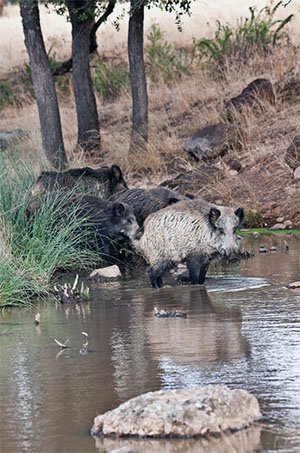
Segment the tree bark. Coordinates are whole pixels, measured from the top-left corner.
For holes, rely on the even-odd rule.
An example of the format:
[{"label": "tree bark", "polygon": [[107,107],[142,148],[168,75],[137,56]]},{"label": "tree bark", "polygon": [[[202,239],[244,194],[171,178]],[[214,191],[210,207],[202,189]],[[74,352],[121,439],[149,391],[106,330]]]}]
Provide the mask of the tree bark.
[{"label": "tree bark", "polygon": [[4,0],[0,0],[0,16],[3,16],[4,6]]},{"label": "tree bark", "polygon": [[130,149],[129,151],[133,153],[140,151],[146,148],[148,140],[148,101],[146,77],[145,73],[143,41],[144,42],[144,3],[135,8],[136,0],[131,0],[131,15],[129,20],[128,39],[128,51],[131,89],[132,95],[132,125]]},{"label": "tree bark", "polygon": [[90,68],[89,57],[90,37],[92,28],[94,24],[94,17],[91,12],[86,10],[86,6],[87,2],[83,0],[68,0],[66,2],[70,17],[72,26],[72,48],[73,80],[77,117],[78,129],[78,137],[77,142],[85,151],[94,156],[100,152],[101,147],[99,121]]},{"label": "tree bark", "polygon": [[46,157],[53,167],[57,169],[62,169],[66,167],[67,160],[64,148],[59,110],[55,87],[43,39],[40,23],[38,4],[38,0],[20,0],[20,8],[25,39],[25,43],[29,56],[33,84],[39,115],[42,139],[42,146]]},{"label": "tree bark", "polygon": [[[96,51],[98,47],[96,35],[97,31],[101,24],[105,22],[109,16],[113,11],[117,0],[110,0],[105,11],[101,17],[96,21],[95,20],[91,29],[90,38],[89,54],[91,54]],[[52,72],[53,75],[62,75],[71,71],[73,63],[72,58],[71,58],[61,63],[59,67],[53,69]]]}]

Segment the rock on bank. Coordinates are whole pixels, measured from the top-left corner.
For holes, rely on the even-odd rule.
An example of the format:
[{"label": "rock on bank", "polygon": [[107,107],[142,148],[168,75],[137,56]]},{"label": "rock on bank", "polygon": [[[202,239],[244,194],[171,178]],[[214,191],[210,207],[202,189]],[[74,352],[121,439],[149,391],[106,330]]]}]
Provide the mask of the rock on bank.
[{"label": "rock on bank", "polygon": [[224,432],[245,428],[261,417],[258,402],[255,397],[244,390],[238,389],[231,390],[227,386],[215,385],[189,389],[171,390],[163,390],[147,393],[134,398],[122,404],[117,408],[95,417],[92,435],[116,436],[159,437],[190,437],[218,435]]}]

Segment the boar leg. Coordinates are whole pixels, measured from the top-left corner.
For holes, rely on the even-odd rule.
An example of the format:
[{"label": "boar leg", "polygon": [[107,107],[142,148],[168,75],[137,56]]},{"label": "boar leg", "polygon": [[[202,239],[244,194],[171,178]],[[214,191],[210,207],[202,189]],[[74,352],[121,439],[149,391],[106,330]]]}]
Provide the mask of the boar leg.
[{"label": "boar leg", "polygon": [[206,256],[193,256],[188,258],[187,257],[186,263],[189,271],[190,279],[192,284],[203,284],[205,279],[209,264],[209,261]]},{"label": "boar leg", "polygon": [[166,267],[158,264],[157,265],[153,265],[150,270],[150,278],[151,284],[153,287],[158,289],[162,287],[163,285],[162,276],[166,269]]}]

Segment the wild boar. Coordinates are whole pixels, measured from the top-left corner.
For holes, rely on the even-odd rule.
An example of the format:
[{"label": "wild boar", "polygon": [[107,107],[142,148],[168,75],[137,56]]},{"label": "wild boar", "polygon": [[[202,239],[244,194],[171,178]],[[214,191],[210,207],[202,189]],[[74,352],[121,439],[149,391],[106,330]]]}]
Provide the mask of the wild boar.
[{"label": "wild boar", "polygon": [[[91,249],[98,249],[101,254],[105,257],[110,257],[110,247],[117,242],[120,237],[125,237],[131,240],[135,240],[140,229],[135,217],[132,207],[125,203],[117,202],[110,202],[91,195],[79,194],[72,194],[61,191],[49,193],[45,195],[43,204],[54,203],[59,207],[55,211],[57,212],[59,222],[69,221],[70,217],[83,220],[78,227],[83,233],[83,238],[88,237],[89,244],[85,242],[85,246]],[[37,214],[37,210],[30,216]]]},{"label": "wild boar", "polygon": [[137,220],[140,226],[142,227],[146,218],[151,214],[159,210],[178,202],[192,197],[191,195],[187,196],[182,195],[173,190],[162,187],[158,187],[147,190],[140,188],[135,188],[116,193],[116,194],[109,198],[113,200],[127,203],[132,206]]},{"label": "wild boar", "polygon": [[98,169],[93,169],[88,167],[82,168],[75,168],[60,172],[50,171],[45,171],[41,173],[30,193],[30,197],[41,196],[48,192],[56,190],[62,190],[86,193],[97,196],[103,199],[107,199],[113,194],[117,192],[128,188],[123,176],[121,169],[116,165],[112,165],[111,167],[105,166]]},{"label": "wild boar", "polygon": [[244,215],[243,207],[235,209],[228,207],[215,205],[196,199],[188,201],[182,201],[152,214],[144,222],[144,233],[139,241],[135,241],[135,245],[143,254],[150,265],[150,280],[153,287],[158,288],[162,287],[162,277],[165,272],[181,262],[186,262],[192,284],[203,284],[210,262],[215,259],[222,258],[238,258],[240,238],[236,233],[237,228],[241,225]]}]

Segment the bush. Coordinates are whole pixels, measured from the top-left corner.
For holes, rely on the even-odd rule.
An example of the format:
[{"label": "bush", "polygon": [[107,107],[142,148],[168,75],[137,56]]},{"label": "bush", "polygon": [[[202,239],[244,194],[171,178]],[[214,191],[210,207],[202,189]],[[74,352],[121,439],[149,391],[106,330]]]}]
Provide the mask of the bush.
[{"label": "bush", "polygon": [[228,25],[223,25],[217,20],[217,29],[213,39],[202,39],[199,41],[193,38],[194,50],[198,55],[199,62],[208,64],[209,67],[215,67],[222,68],[227,59],[232,59],[243,62],[254,56],[258,52],[262,54],[266,54],[272,51],[276,47],[289,44],[289,34],[284,29],[291,21],[293,17],[292,14],[281,20],[274,19],[276,12],[283,2],[280,0],[273,8],[266,6],[257,12],[256,7],[250,7],[250,18],[239,19],[235,30]]},{"label": "bush", "polygon": [[112,62],[108,63],[101,61],[97,65],[93,76],[93,80],[95,89],[100,94],[104,101],[111,102],[115,100],[120,94],[128,90],[129,86],[129,75],[128,71],[127,66],[124,62],[120,62],[114,66]]},{"label": "bush", "polygon": [[16,94],[15,94],[13,89],[11,85],[8,81],[1,81],[0,84],[0,111],[6,107],[10,105],[15,106],[20,106],[20,103]]},{"label": "bush", "polygon": [[248,210],[250,211],[246,211],[244,222],[245,228],[261,228],[265,226],[263,217],[261,213],[259,211],[255,210]]},{"label": "bush", "polygon": [[89,237],[92,233],[79,227],[88,219],[77,219],[75,210],[62,211],[67,202],[66,196],[62,197],[59,192],[49,199],[31,220],[29,221],[26,215],[26,194],[34,181],[34,177],[29,167],[20,161],[15,164],[2,157],[1,168],[5,169],[9,168],[9,173],[4,169],[0,175],[0,229],[1,233],[0,244],[0,307],[11,305],[30,304],[35,296],[43,297],[48,295],[53,284],[52,279],[57,270],[76,270],[85,269],[100,261],[99,254],[85,246],[89,241]]},{"label": "bush", "polygon": [[190,63],[188,50],[183,48],[175,49],[168,42],[163,40],[163,33],[158,24],[153,24],[147,36],[148,43],[145,48],[146,61],[148,69],[148,74],[152,81],[155,83],[161,79],[165,82],[169,82],[177,79],[181,79],[183,75],[188,74]]}]

